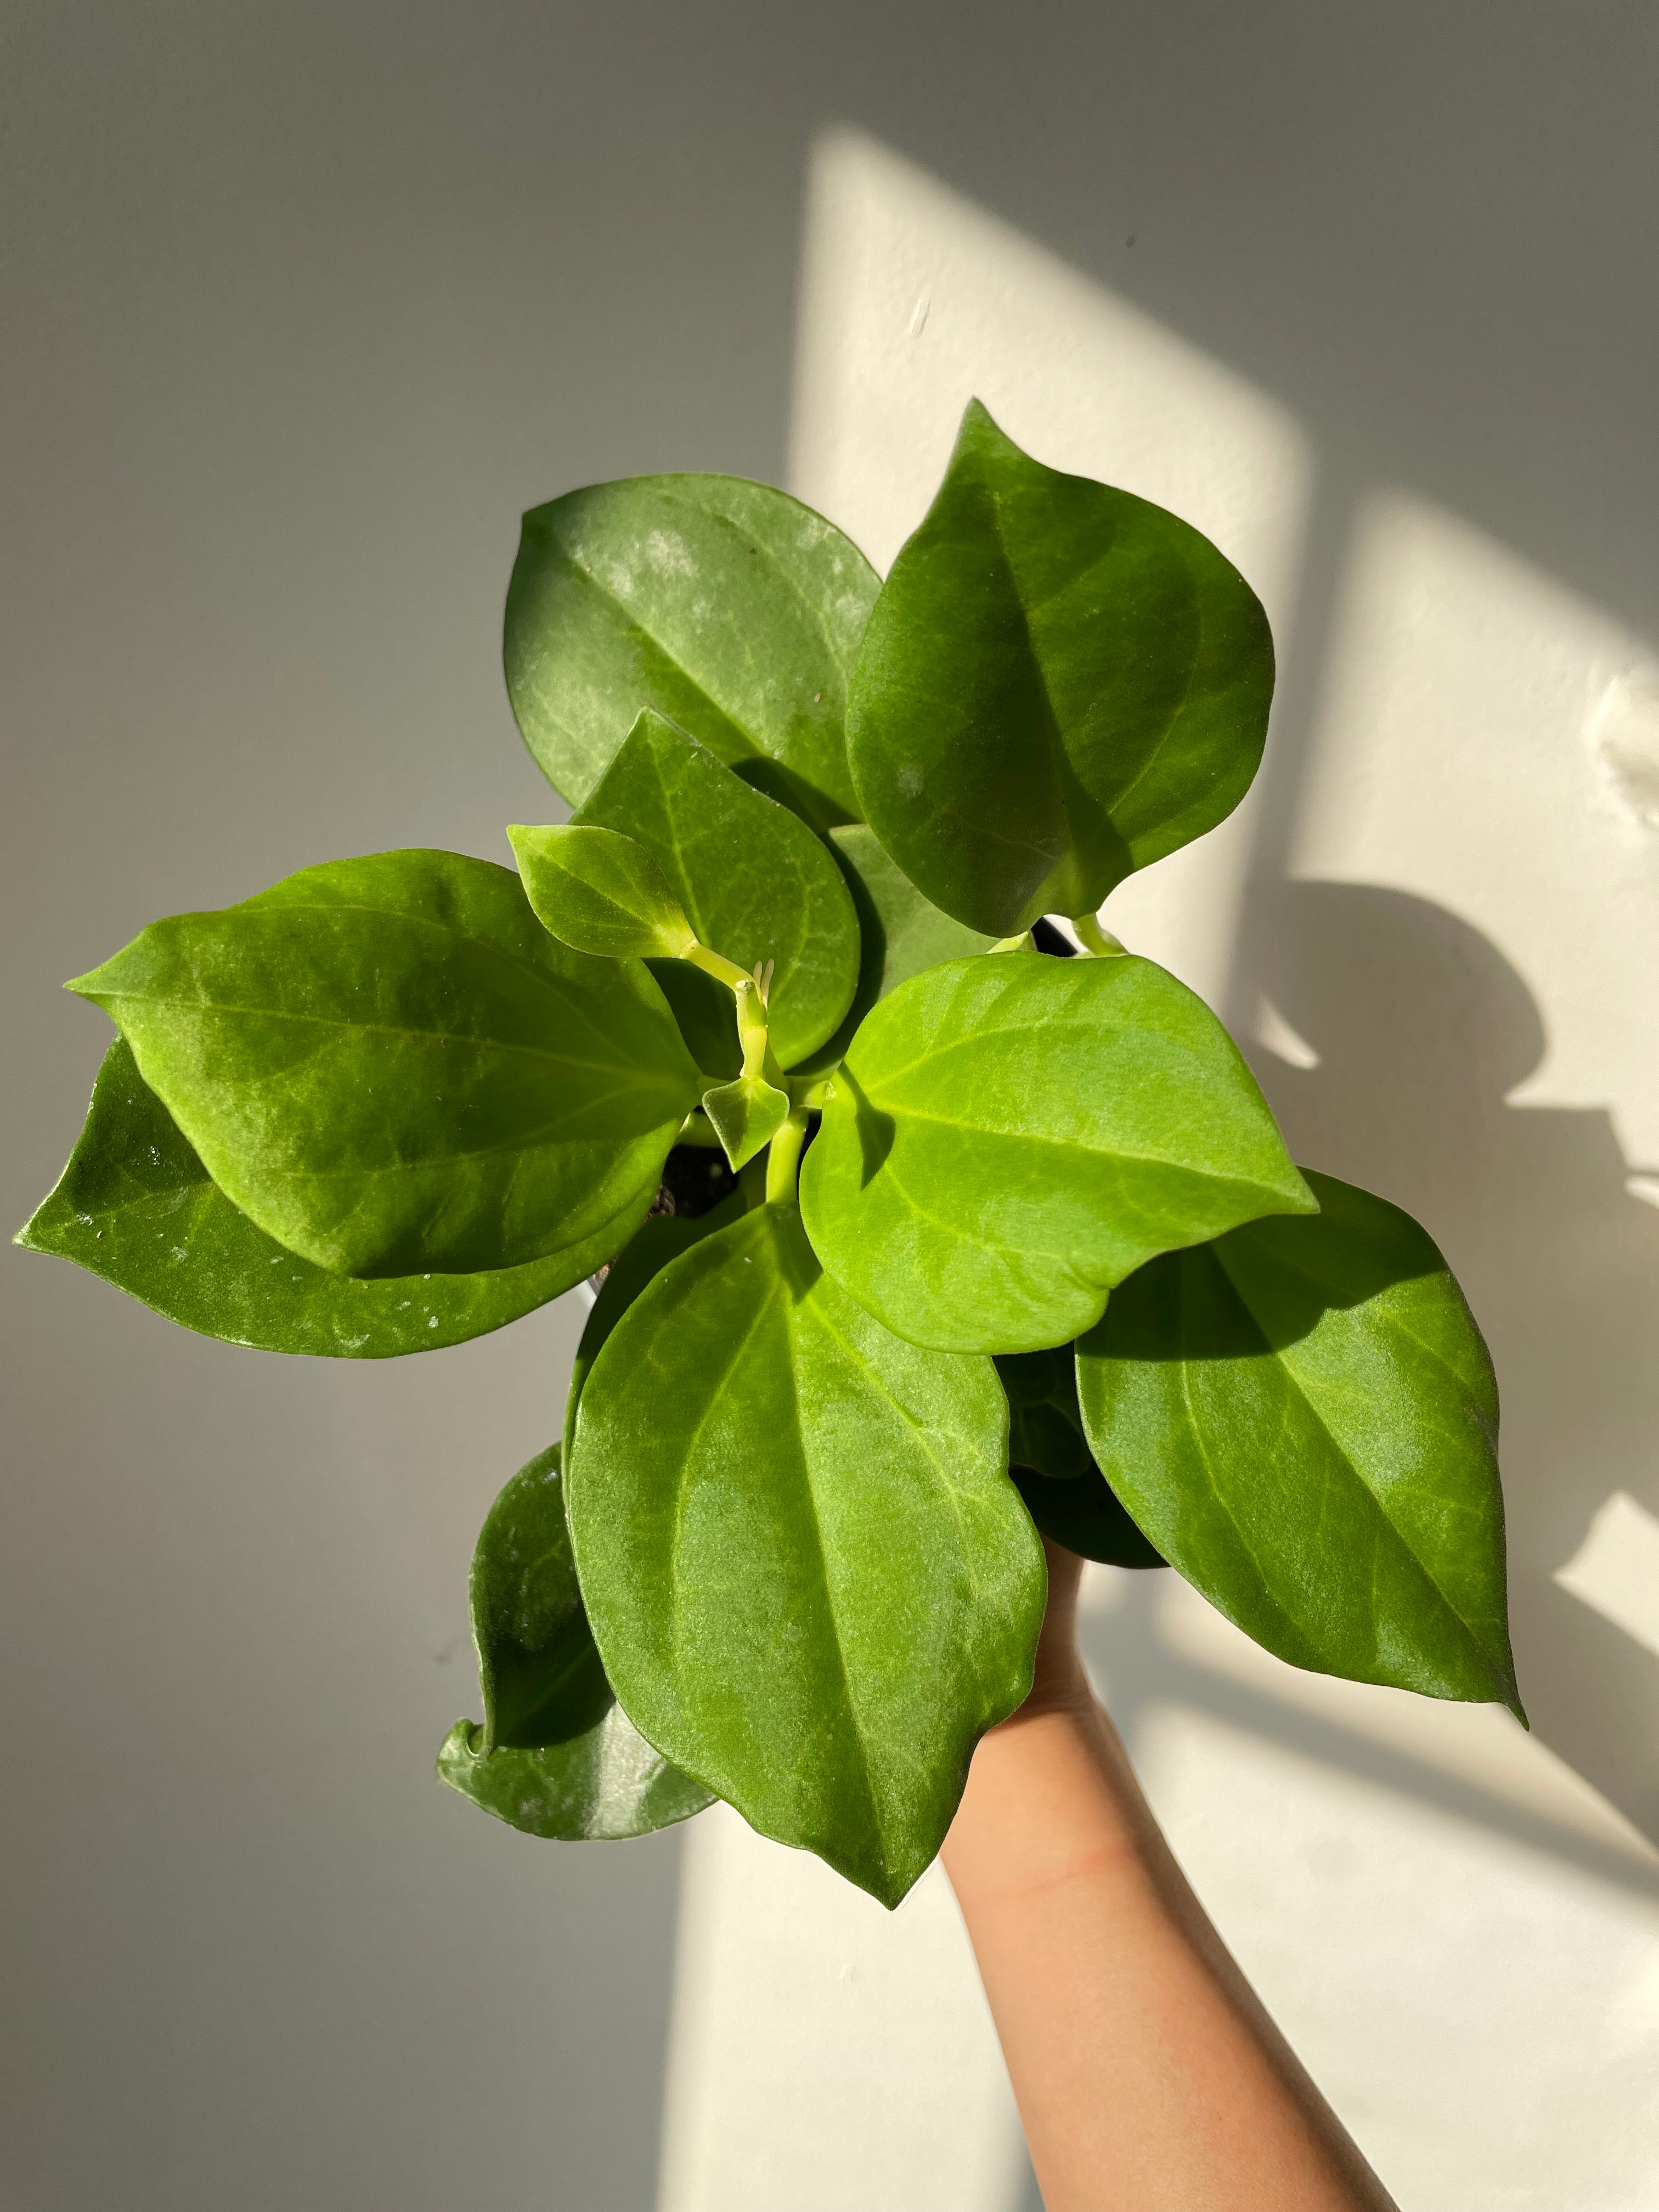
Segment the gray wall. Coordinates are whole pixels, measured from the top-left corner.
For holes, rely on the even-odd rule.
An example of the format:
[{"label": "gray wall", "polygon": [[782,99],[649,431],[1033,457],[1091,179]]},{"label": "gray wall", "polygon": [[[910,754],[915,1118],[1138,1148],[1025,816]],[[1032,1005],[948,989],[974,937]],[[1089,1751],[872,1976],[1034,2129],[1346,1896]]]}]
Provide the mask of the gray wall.
[{"label": "gray wall", "polygon": [[[499,826],[550,805],[512,730],[495,666],[499,605],[521,506],[579,481],[672,466],[777,477],[787,449],[802,172],[815,130],[855,121],[1286,401],[1320,440],[1333,518],[1349,477],[1387,476],[1464,515],[1611,611],[1651,628],[1659,562],[1654,11],[1633,5],[843,6],[827,15],[751,7],[96,5],[12,6],[7,30],[5,532],[9,1219],[21,1220],[62,1164],[103,1042],[100,1018],[57,990],[159,913],[222,903],[322,857],[422,842],[506,857]],[[553,1852],[483,1822],[429,1780],[441,1729],[477,1702],[465,1639],[465,1561],[494,1487],[554,1431],[575,1316],[558,1308],[481,1345],[387,1369],[280,1361],[198,1342],[70,1269],[6,1252],[9,2202],[20,2207],[634,2208],[653,2198],[678,1842]]]}]

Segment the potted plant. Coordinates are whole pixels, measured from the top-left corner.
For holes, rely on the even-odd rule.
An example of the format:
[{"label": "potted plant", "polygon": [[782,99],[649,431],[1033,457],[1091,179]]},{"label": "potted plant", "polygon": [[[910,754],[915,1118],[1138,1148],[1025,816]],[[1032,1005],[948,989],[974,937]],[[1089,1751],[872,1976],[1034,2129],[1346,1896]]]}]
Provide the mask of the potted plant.
[{"label": "potted plant", "polygon": [[720,476],[642,478],[576,491],[528,514],[507,603],[507,677],[520,730],[572,818],[509,831],[519,869],[436,851],[394,852],[308,868],[227,910],[162,920],[72,988],[116,1023],[79,1144],[20,1242],[76,1261],[188,1328],[274,1351],[381,1358],[493,1330],[602,1271],[557,1441],[507,1485],[483,1528],[471,1581],[484,1717],[451,1731],[439,1771],[476,1803],[540,1837],[637,1835],[725,1797],[764,1834],[812,1850],[890,1906],[936,1855],[979,1737],[1026,1696],[1047,1589],[1040,1532],[1093,1559],[1176,1570],[1256,1641],[1299,1667],[1521,1711],[1507,1637],[1494,1379],[1475,1323],[1431,1237],[1391,1203],[1293,1164],[1241,1054],[1200,1000],[1096,919],[1115,884],[1221,822],[1260,763],[1274,674],[1269,628],[1249,586],[1206,538],[1158,507],[1030,459],[974,404],[936,500],[883,583],[835,526],[777,490]]}]

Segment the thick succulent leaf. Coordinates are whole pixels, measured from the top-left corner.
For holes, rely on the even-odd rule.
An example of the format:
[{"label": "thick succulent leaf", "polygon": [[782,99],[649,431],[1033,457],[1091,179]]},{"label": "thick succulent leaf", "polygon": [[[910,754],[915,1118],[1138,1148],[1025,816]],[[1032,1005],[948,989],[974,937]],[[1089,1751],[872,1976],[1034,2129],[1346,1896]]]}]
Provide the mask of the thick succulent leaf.
[{"label": "thick succulent leaf", "polygon": [[234,908],[158,922],[74,988],[108,1010],[131,1044],[138,1066],[230,1200],[287,1249],[334,1273],[372,1277],[513,1267],[588,1239],[655,1182],[676,1132],[703,1087],[660,991],[641,963],[594,960],[556,943],[535,919],[515,874],[486,862],[437,852],[402,852],[309,868]]},{"label": "thick succulent leaf", "polygon": [[723,1146],[733,1170],[740,1170],[768,1146],[787,1117],[792,1107],[789,1096],[759,1077],[739,1077],[732,1081],[704,1092],[702,1105]]},{"label": "thick succulent leaf", "polygon": [[1023,1352],[1066,1342],[1099,1319],[1109,1289],[1156,1252],[1201,1241],[1259,1215],[1315,1209],[1243,1060],[1204,1004],[1162,969],[1134,957],[1083,960],[999,955],[945,963],[913,978],[872,1010],[831,1084],[822,1126],[801,1171],[801,1205],[807,1231],[825,1268],[879,1320],[916,1342],[962,1351]]},{"label": "thick succulent leaf", "polygon": [[117,1038],[100,1067],[86,1124],[61,1179],[16,1240],[24,1247],[71,1260],[185,1328],[234,1344],[289,1354],[378,1358],[441,1348],[501,1328],[568,1290],[622,1249],[648,1208],[656,1184],[642,1186],[620,1215],[581,1243],[516,1267],[470,1274],[432,1273],[365,1280],[334,1275],[295,1255],[259,1229],[219,1190],[159,1099],[142,1080],[126,1042]]},{"label": "thick succulent leaf", "polygon": [[482,1729],[464,1720],[456,1723],[441,1748],[436,1765],[440,1778],[482,1809],[530,1835],[555,1841],[624,1840],[676,1824],[702,1810],[714,1801],[712,1793],[671,1765],[641,1736],[614,1702],[596,1725],[564,1742],[535,1750],[506,1748],[483,1753]]},{"label": "thick succulent leaf", "polygon": [[1152,1567],[1164,1564],[1104,1480],[1085,1437],[1078,1400],[1073,1347],[1000,1356],[996,1364],[1010,1406],[1010,1472],[1041,1534],[1090,1559],[1130,1567]]},{"label": "thick succulent leaf", "polygon": [[731,477],[684,475],[622,480],[576,491],[527,514],[507,603],[505,659],[513,708],[532,754],[574,807],[589,797],[642,707],[653,706],[820,828],[857,816],[843,743],[847,684],[878,581],[862,554],[834,526],[781,491]]},{"label": "thick succulent leaf", "polygon": [[1006,1475],[1006,1403],[989,1361],[924,1352],[892,1336],[818,1269],[793,1208],[759,1206],[673,1261],[631,1305],[605,1344],[580,1397],[569,1471],[571,1527],[588,1615],[619,1697],[648,1738],[776,1840],[810,1849],[890,1906],[934,1856],[958,1800],[975,1741],[1026,1695],[1047,1587],[1036,1534]]},{"label": "thick succulent leaf", "polygon": [[1170,514],[1130,494],[1047,468],[1025,454],[972,402],[944,483],[926,519],[896,557],[868,624],[850,696],[848,747],[861,814],[904,872],[935,904],[966,925],[1001,936],[1026,927],[1044,913],[1091,914],[1123,877],[1213,828],[1243,796],[1260,762],[1273,681],[1273,641],[1261,606],[1242,577],[1206,538]]},{"label": "thick succulent leaf", "polygon": [[1219,1608],[1263,1646],[1298,1667],[1449,1698],[1504,1702],[1520,1714],[1506,1626],[1503,1507],[1495,1455],[1498,1405],[1489,1358],[1468,1309],[1431,1239],[1398,1207],[1330,1177],[1309,1174],[1322,1209],[1317,1218],[1259,1221],[1199,1249],[1161,1257],[1115,1291],[1101,1326],[1079,1347],[1079,1390],[1087,1431],[1102,1468],[1159,1552]]},{"label": "thick succulent leaf", "polygon": [[642,714],[575,819],[623,831],[654,852],[701,942],[747,971],[773,963],[768,1010],[772,1048],[781,1066],[789,1066],[830,1036],[851,1001],[859,970],[859,931],[852,900],[836,861],[821,840],[788,810],[750,787],[705,748],[652,712]]},{"label": "thick succulent leaf", "polygon": [[834,829],[830,840],[841,861],[854,902],[860,932],[860,964],[854,997],[833,1037],[801,1064],[802,1073],[833,1068],[843,1056],[866,1013],[879,1000],[912,975],[945,961],[989,951],[997,938],[965,927],[930,903],[885,852],[867,824],[855,823]]},{"label": "thick succulent leaf", "polygon": [[702,1216],[657,1216],[648,1219],[607,1269],[581,1336],[573,1365],[563,1432],[563,1457],[568,1464],[573,1447],[574,1419],[585,1384],[601,1349],[629,1307],[670,1261],[739,1217],[744,1209],[742,1194],[736,1193]]},{"label": "thick succulent leaf", "polygon": [[586,953],[608,957],[683,957],[695,942],[694,934],[653,852],[633,838],[599,826],[570,824],[546,826],[514,825],[508,830],[524,887],[538,919],[560,941]]},{"label": "thick succulent leaf", "polygon": [[483,1749],[532,1749],[565,1741],[594,1726],[614,1700],[584,1613],[566,1522],[558,1444],[534,1457],[501,1491],[484,1521],[475,1550],[470,1581],[471,1613],[484,1706]]}]

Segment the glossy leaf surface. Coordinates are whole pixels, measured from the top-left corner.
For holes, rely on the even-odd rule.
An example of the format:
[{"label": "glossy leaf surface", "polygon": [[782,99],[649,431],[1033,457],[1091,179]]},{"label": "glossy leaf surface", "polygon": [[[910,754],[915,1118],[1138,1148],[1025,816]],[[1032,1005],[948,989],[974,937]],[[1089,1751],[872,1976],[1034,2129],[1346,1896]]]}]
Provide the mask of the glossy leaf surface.
[{"label": "glossy leaf surface", "polygon": [[1462,1297],[1431,1238],[1398,1207],[1326,1176],[1308,1176],[1323,1206],[1317,1218],[1260,1221],[1201,1248],[1159,1258],[1115,1291],[1102,1325],[1079,1350],[1079,1389],[1087,1431],[1101,1467],[1158,1550],[1212,1602],[1263,1646],[1297,1666],[1447,1698],[1518,1705],[1506,1626],[1503,1511],[1496,1460],[1498,1402],[1489,1358]]},{"label": "glossy leaf surface", "polygon": [[623,480],[575,491],[527,514],[507,603],[505,653],[508,687],[521,732],[544,771],[574,807],[587,799],[642,707],[652,706],[821,828],[857,816],[843,742],[847,684],[878,580],[861,554],[835,526],[780,491],[738,478],[684,475]]},{"label": "glossy leaf surface", "polygon": [[969,406],[946,477],[926,519],[896,557],[866,631],[848,714],[849,756],[861,814],[904,872],[935,904],[966,925],[1001,936],[1027,927],[1043,913],[1091,914],[1123,877],[1213,828],[1239,802],[1260,763],[1273,680],[1273,651],[1265,617],[1248,584],[1208,540],[1174,515],[1130,494],[1047,468],[1021,452],[975,401]]},{"label": "glossy leaf surface", "polygon": [[483,1730],[474,1723],[458,1721],[440,1750],[436,1768],[441,1779],[482,1809],[530,1835],[554,1841],[624,1840],[676,1824],[706,1808],[713,1794],[667,1762],[639,1735],[618,1705],[612,1703],[597,1725],[563,1742],[536,1750],[502,1748],[486,1754],[482,1751]]},{"label": "glossy leaf surface", "polygon": [[378,1276],[510,1267],[588,1238],[655,1180],[676,1132],[702,1086],[659,990],[640,963],[593,960],[558,944],[534,917],[515,874],[486,862],[440,853],[410,851],[307,869],[235,908],[161,921],[74,988],[106,1009],[131,1043],[137,1065],[229,1199],[282,1244],[333,1273]]},{"label": "glossy leaf surface", "polygon": [[833,1037],[803,1063],[807,1071],[833,1067],[842,1059],[866,1013],[879,1000],[912,975],[945,961],[988,951],[998,939],[963,927],[929,902],[896,865],[866,824],[857,823],[836,828],[830,841],[840,857],[856,911],[860,942],[860,973],[854,1000]]},{"label": "glossy leaf surface", "polygon": [[742,1169],[769,1143],[792,1110],[789,1097],[759,1077],[739,1077],[729,1083],[704,1092],[702,1107],[720,1138],[733,1170]]},{"label": "glossy leaf surface", "polygon": [[670,1765],[639,1735],[615,1701],[582,1610],[566,1523],[558,1446],[540,1454],[505,1486],[485,1521],[475,1552],[469,1589],[485,1706],[485,1724],[457,1722],[438,1753],[439,1777],[489,1813],[533,1835],[552,1839],[613,1839],[637,1835],[683,1820],[711,1802],[708,1792]]},{"label": "glossy leaf surface", "polygon": [[143,1082],[125,1039],[116,1039],[100,1066],[85,1128],[59,1182],[17,1239],[25,1247],[72,1260],[182,1326],[227,1342],[283,1353],[374,1359],[446,1347],[502,1327],[571,1288],[624,1246],[651,1202],[655,1185],[643,1187],[620,1216],[583,1243],[518,1267],[473,1274],[434,1273],[365,1280],[330,1274],[278,1244],[225,1198],[155,1095]]},{"label": "glossy leaf surface", "polygon": [[573,1364],[563,1434],[563,1454],[568,1464],[573,1446],[574,1417],[587,1378],[601,1349],[629,1307],[671,1261],[740,1216],[744,1209],[740,1194],[733,1196],[700,1217],[659,1216],[647,1219],[607,1271],[585,1326]]},{"label": "glossy leaf surface", "polygon": [[1104,1480],[1087,1443],[1079,1407],[1073,1346],[1001,1357],[995,1362],[1010,1404],[1010,1473],[1040,1532],[1054,1542],[1093,1561],[1133,1567],[1152,1567],[1164,1564]]},{"label": "glossy leaf surface", "polygon": [[590,1373],[577,1410],[569,1474],[572,1531],[588,1615],[621,1700],[653,1741],[774,1838],[811,1850],[887,1904],[897,1903],[935,1854],[957,1802],[975,1741],[1025,1696],[1047,1588],[1036,1535],[1006,1475],[1006,1405],[989,1361],[926,1352],[896,1338],[838,1291],[816,1264],[793,1210],[765,1205],[698,1244],[660,1273],[617,1322]]},{"label": "glossy leaf surface", "polygon": [[993,955],[933,968],[898,988],[868,1014],[838,1074],[801,1174],[801,1204],[807,1231],[825,1267],[871,1312],[915,1341],[958,1350],[1025,1352],[1068,1341],[1098,1320],[1109,1290],[1158,1251],[1200,1241],[1257,1215],[1314,1208],[1247,1066],[1214,1016],[1169,973],[1139,957],[1060,960],[1036,955]]},{"label": "glossy leaf surface", "polygon": [[694,942],[694,934],[654,854],[629,836],[596,826],[514,826],[508,831],[529,902],[544,926],[564,944],[592,955],[614,958],[682,957]]},{"label": "glossy leaf surface", "polygon": [[859,970],[859,934],[852,899],[836,863],[821,840],[791,811],[750,787],[709,751],[653,713],[641,716],[576,820],[619,830],[650,848],[659,859],[700,941],[746,971],[773,963],[768,1010],[772,1048],[781,1065],[787,1067],[830,1036],[851,1001]]},{"label": "glossy leaf surface", "polygon": [[595,1725],[613,1699],[586,1623],[566,1526],[558,1445],[533,1458],[501,1492],[483,1524],[475,1550],[470,1581],[470,1605],[484,1708],[483,1749],[537,1748],[564,1741]]}]

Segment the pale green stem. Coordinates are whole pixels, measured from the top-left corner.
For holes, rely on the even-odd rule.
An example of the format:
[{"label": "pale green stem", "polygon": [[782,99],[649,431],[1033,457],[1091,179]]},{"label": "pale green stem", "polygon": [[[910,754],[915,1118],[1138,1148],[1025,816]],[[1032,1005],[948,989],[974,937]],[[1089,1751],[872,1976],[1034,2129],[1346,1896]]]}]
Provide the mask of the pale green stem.
[{"label": "pale green stem", "polygon": [[1015,951],[1028,946],[1030,941],[1029,932],[1022,932],[1006,938],[987,948],[988,952],[994,954]]},{"label": "pale green stem", "polygon": [[736,991],[754,981],[749,972],[694,939],[690,947],[681,957]]},{"label": "pale green stem", "polygon": [[793,1204],[797,1194],[797,1170],[807,1127],[805,1109],[796,1106],[771,1141],[767,1158],[766,1199],[769,1203]]},{"label": "pale green stem", "polygon": [[[718,1134],[705,1116],[694,1111],[686,1117],[676,1138],[677,1144],[723,1150]],[[715,1087],[714,1078],[705,1079],[705,1089]]]},{"label": "pale green stem", "polygon": [[1072,917],[1072,926],[1085,953],[1094,957],[1120,957],[1126,953],[1127,948],[1115,935],[1103,928],[1095,915]]}]

